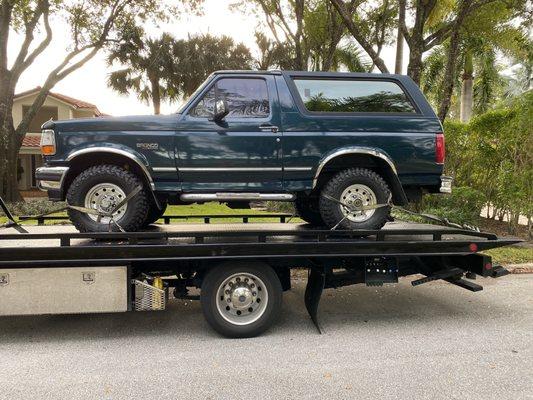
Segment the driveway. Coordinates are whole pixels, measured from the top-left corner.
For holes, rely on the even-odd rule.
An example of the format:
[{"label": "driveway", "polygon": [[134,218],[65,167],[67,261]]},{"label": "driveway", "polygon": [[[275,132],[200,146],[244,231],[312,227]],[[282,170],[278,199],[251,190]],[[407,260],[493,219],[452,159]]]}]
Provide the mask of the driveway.
[{"label": "driveway", "polygon": [[486,290],[473,293],[442,282],[435,282],[414,288],[404,278],[399,285],[373,288],[360,285],[326,291],[320,308],[320,316],[325,333],[319,336],[311,323],[303,304],[304,280],[297,279],[294,290],[284,294],[284,312],[276,326],[259,338],[240,340],[223,339],[210,330],[204,320],[198,303],[173,300],[165,312],[66,316],[0,317],[0,398],[79,399],[296,399],[300,398],[333,399],[533,399],[533,275],[511,275],[497,280],[480,279]]}]

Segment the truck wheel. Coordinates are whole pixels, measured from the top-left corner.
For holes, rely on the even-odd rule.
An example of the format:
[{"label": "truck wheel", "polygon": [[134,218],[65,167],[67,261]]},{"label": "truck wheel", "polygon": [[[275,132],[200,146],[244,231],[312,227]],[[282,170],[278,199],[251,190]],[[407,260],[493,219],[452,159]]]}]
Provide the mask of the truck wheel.
[{"label": "truck wheel", "polygon": [[201,288],[201,303],[204,315],[210,326],[223,336],[234,338],[254,337],[266,331],[273,323],[280,313],[282,300],[282,289],[280,281],[273,269],[266,264],[258,262],[241,262],[237,263],[224,263],[211,269],[204,277]]},{"label": "truck wheel", "polygon": [[[109,211],[137,187],[143,185],[139,178],[131,172],[114,165],[99,165],[88,168],[76,177],[70,186],[67,193],[67,204],[105,211]],[[134,197],[114,214],[115,221],[126,231],[136,231],[142,226],[147,216],[149,205],[144,188]],[[110,217],[103,217],[98,222],[98,216],[88,214],[75,210],[69,209],[68,214],[75,227],[81,232],[108,232]],[[113,223],[111,227],[115,232],[120,229]]]},{"label": "truck wheel", "polygon": [[296,211],[301,219],[310,224],[316,226],[323,226],[324,224],[322,217],[320,213],[319,205],[319,201],[318,197],[304,196],[298,196],[294,203]]},{"label": "truck wheel", "polygon": [[143,226],[147,226],[154,223],[158,220],[163,216],[165,212],[167,207],[167,203],[161,203],[162,209],[159,209],[156,205],[152,203],[148,211],[146,220]]},{"label": "truck wheel", "polygon": [[371,230],[380,229],[388,221],[391,207],[387,206],[365,211],[352,211],[338,202],[346,204],[366,206],[387,203],[390,197],[390,189],[381,176],[370,170],[362,168],[351,168],[337,173],[323,188],[320,199],[320,211],[323,219],[327,226],[331,228],[337,225],[341,229],[352,230],[356,229]]}]

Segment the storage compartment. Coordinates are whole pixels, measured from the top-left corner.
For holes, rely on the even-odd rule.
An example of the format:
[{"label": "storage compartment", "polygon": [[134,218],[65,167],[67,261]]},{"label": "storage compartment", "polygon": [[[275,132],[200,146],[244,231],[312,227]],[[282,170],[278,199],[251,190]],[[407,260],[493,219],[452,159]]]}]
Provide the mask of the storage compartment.
[{"label": "storage compartment", "polygon": [[41,268],[15,269],[0,269],[0,316],[12,315],[90,313],[121,312],[128,311],[128,267],[123,266],[97,267]]}]

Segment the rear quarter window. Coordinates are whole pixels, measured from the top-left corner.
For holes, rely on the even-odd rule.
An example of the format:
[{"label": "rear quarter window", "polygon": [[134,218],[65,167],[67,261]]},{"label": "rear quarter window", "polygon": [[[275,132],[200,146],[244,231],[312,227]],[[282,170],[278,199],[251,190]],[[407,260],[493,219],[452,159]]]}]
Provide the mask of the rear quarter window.
[{"label": "rear quarter window", "polygon": [[310,112],[353,113],[416,113],[417,111],[413,104],[404,91],[397,83],[389,81],[373,80],[312,79],[308,78],[294,78],[294,83],[305,108]]}]

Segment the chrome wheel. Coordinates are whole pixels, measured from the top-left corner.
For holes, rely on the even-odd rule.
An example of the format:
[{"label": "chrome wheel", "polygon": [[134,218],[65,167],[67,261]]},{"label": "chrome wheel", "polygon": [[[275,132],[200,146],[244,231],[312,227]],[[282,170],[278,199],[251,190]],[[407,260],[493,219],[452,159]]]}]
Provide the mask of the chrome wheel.
[{"label": "chrome wheel", "polygon": [[[117,185],[110,183],[102,183],[94,186],[88,191],[85,197],[85,207],[94,209],[103,212],[111,212],[126,196],[123,190]],[[127,204],[125,204],[113,214],[113,218],[118,222],[124,215],[127,209]],[[101,217],[100,223],[107,224],[110,222],[110,217]],[[98,217],[97,215],[87,214],[93,221],[97,221]]]},{"label": "chrome wheel", "polygon": [[245,325],[250,324],[256,321],[262,316],[266,309],[268,302],[268,291],[263,281],[255,275],[250,273],[236,273],[224,280],[220,285],[217,291],[217,310],[224,319],[230,323],[236,325]]},{"label": "chrome wheel", "polygon": [[341,203],[348,205],[348,207],[340,205],[341,212],[345,218],[353,222],[364,222],[370,219],[377,209],[365,210],[357,210],[359,207],[377,205],[377,199],[375,194],[368,186],[361,184],[354,184],[347,187],[342,193],[340,199]]}]

